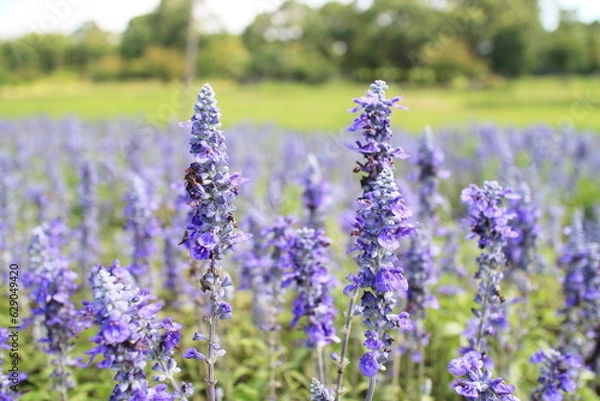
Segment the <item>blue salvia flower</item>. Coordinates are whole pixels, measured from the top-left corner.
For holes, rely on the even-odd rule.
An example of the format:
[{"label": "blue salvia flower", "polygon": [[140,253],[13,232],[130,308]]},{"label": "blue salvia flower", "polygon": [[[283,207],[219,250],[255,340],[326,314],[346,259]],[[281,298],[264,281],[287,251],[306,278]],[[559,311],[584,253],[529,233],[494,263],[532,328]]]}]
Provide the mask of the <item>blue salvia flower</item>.
[{"label": "blue salvia flower", "polygon": [[[97,365],[101,368],[109,368],[116,373],[114,379],[117,383],[109,400],[113,401],[126,400],[180,400],[185,401],[193,392],[192,384],[185,383],[177,384],[173,376],[180,371],[173,357],[175,348],[180,338],[180,330],[182,326],[168,318],[159,321],[156,315],[163,305],[153,302],[155,298],[146,290],[138,288],[129,272],[116,262],[107,269],[101,266],[95,266],[89,279],[95,301],[86,304],[88,310],[94,317],[94,322],[101,329],[90,340],[98,345],[86,352],[94,359],[99,354],[105,358]],[[153,363],[152,369],[156,372],[154,380],[162,383],[153,388],[149,386],[144,369],[148,363]],[[167,391],[167,386],[164,382],[168,382],[172,387],[173,394]]]},{"label": "blue salvia flower", "polygon": [[335,393],[330,389],[326,387],[315,378],[313,378],[311,382],[310,392],[310,396],[309,401],[335,401]]},{"label": "blue salvia flower", "polygon": [[504,199],[514,199],[518,197],[509,189],[505,190],[495,181],[485,181],[482,189],[473,184],[463,190],[461,194],[461,200],[468,205],[468,216],[464,221],[469,225],[471,232],[467,238],[478,238],[479,248],[483,250],[477,258],[478,268],[475,278],[481,281],[474,301],[479,305],[479,309],[473,309],[474,316],[465,334],[470,342],[466,350],[476,351],[482,353],[487,352],[486,336],[495,335],[499,330],[507,328],[508,324],[502,305],[504,301],[500,295],[500,284],[503,277],[502,269],[506,264],[503,250],[508,239],[516,236],[509,223],[513,216],[502,205]]},{"label": "blue salvia flower", "polygon": [[[352,131],[362,130],[363,139],[347,146],[361,154],[363,159],[353,171],[363,173],[361,180],[363,195],[358,201],[359,206],[352,234],[356,236],[355,246],[350,250],[358,250],[355,260],[359,267],[359,274],[347,276],[351,282],[343,291],[351,299],[347,313],[341,354],[338,358],[338,375],[336,385],[336,399],[341,397],[343,376],[351,318],[359,311],[363,316],[363,321],[367,327],[364,344],[368,350],[360,359],[359,368],[362,374],[371,378],[366,400],[371,400],[374,394],[377,374],[388,360],[393,339],[388,332],[398,328],[410,329],[414,328],[407,313],[394,314],[393,309],[397,301],[396,294],[407,292],[407,283],[394,252],[400,247],[400,239],[411,234],[415,228],[406,222],[412,213],[404,204],[404,198],[397,188],[393,171],[395,158],[408,158],[402,148],[391,146],[392,131],[390,125],[391,107],[407,108],[396,105],[401,98],[385,99],[385,91],[389,88],[384,81],[374,81],[365,97],[354,99],[357,105],[351,112],[362,112],[347,130]],[[360,288],[362,292],[359,308],[353,307]]]},{"label": "blue salvia flower", "polygon": [[443,204],[443,199],[439,191],[440,179],[447,178],[450,174],[441,168],[444,160],[444,154],[434,145],[433,135],[430,127],[426,127],[420,141],[415,163],[419,169],[417,178],[420,185],[419,190],[419,201],[418,220],[421,226],[425,226],[432,230],[436,225],[438,221],[437,213],[439,206]]},{"label": "blue salvia flower", "polygon": [[[236,230],[233,215],[235,198],[238,194],[238,185],[243,183],[238,174],[230,174],[224,136],[220,129],[220,114],[214,92],[209,84],[205,84],[200,90],[194,108],[194,114],[186,127],[191,128],[190,151],[196,159],[185,172],[186,189],[190,198],[189,204],[193,209],[193,215],[187,226],[182,243],[187,246],[192,257],[197,260],[209,260],[209,266],[200,279],[201,290],[208,295],[212,313],[208,319],[210,330],[209,336],[196,335],[196,339],[207,339],[209,352],[204,359],[208,365],[207,384],[208,400],[212,401],[216,398],[215,391],[214,364],[224,353],[219,344],[215,329],[218,320],[232,318],[232,306],[224,300],[225,289],[233,284],[223,272],[221,262],[226,253],[230,252],[235,244],[249,237]],[[201,359],[200,354],[197,350],[195,356]],[[185,353],[190,356],[192,351]]]},{"label": "blue salvia flower", "polygon": [[55,366],[51,375],[53,382],[53,389],[61,395],[62,399],[66,399],[68,390],[76,386],[69,367],[77,365],[77,361],[70,357],[74,342],[81,331],[88,326],[89,321],[85,320],[75,307],[71,299],[77,289],[76,280],[77,274],[69,269],[66,260],[60,256],[60,251],[58,247],[60,241],[59,237],[66,227],[56,220],[35,228],[32,232],[32,237],[29,249],[30,269],[24,280],[25,287],[29,290],[32,303],[31,311],[34,322],[42,328],[42,336],[39,340],[43,345],[43,350],[48,354],[54,356],[51,364]]},{"label": "blue salvia flower", "polygon": [[0,401],[11,401],[18,400],[22,394],[19,390],[19,383],[23,381],[27,378],[26,374],[20,372],[12,366],[9,368],[8,366],[4,367],[4,354],[1,350],[12,350],[11,352],[15,351],[10,344],[14,341],[11,340],[11,332],[4,328],[0,328]]},{"label": "blue salvia flower", "polygon": [[79,228],[79,241],[80,245],[79,254],[79,261],[81,266],[84,271],[88,271],[96,257],[98,249],[98,209],[97,190],[96,186],[98,181],[96,167],[91,161],[87,160],[81,164],[79,169],[80,181],[78,188],[79,194],[79,202],[81,209],[81,220]]},{"label": "blue salvia flower", "polygon": [[[511,226],[515,236],[508,239],[507,244],[503,249],[508,263],[509,269],[507,275],[509,279],[513,279],[516,282],[524,289],[528,286],[529,276],[535,272],[539,272],[543,270],[542,263],[537,251],[541,228],[538,221],[541,217],[541,212],[532,199],[530,187],[524,182],[521,182],[516,188],[515,192],[520,198],[510,200],[508,204],[508,211],[515,216],[511,221]],[[516,278],[512,276],[516,274]]]},{"label": "blue salvia flower", "polygon": [[412,353],[413,361],[419,362],[423,356],[421,350],[429,344],[429,334],[426,330],[424,324],[427,309],[437,309],[439,305],[437,298],[431,292],[431,286],[435,281],[432,246],[429,239],[425,233],[419,230],[415,234],[411,239],[411,244],[409,250],[404,254],[405,268],[405,274],[407,281],[408,287],[405,306],[404,310],[409,313],[415,324],[415,330],[407,334],[407,344],[403,344],[402,348]]},{"label": "blue salvia flower", "polygon": [[403,203],[403,198],[396,185],[392,170],[385,168],[380,174],[369,191],[365,192],[359,200],[361,207],[357,213],[354,235],[357,235],[355,250],[360,251],[355,260],[359,266],[359,274],[348,276],[353,282],[344,289],[347,294],[362,287],[361,308],[364,322],[368,329],[365,333],[366,340],[364,344],[369,351],[361,357],[359,366],[363,376],[372,377],[380,370],[388,359],[393,339],[388,332],[396,327],[408,331],[414,327],[406,312],[394,314],[393,309],[397,301],[396,293],[405,294],[408,289],[408,284],[394,252],[400,245],[400,238],[409,236],[415,228],[406,222],[412,213]]},{"label": "blue salvia flower", "polygon": [[513,395],[515,389],[513,385],[506,384],[502,378],[493,379],[490,371],[484,368],[484,362],[480,353],[471,350],[461,357],[452,360],[448,366],[448,371],[452,374],[459,377],[453,384],[456,393],[464,397],[469,400],[480,401],[518,401],[517,397]]},{"label": "blue salvia flower", "polygon": [[308,212],[307,226],[314,228],[320,228],[323,226],[322,215],[331,201],[331,189],[329,184],[322,176],[321,168],[317,159],[311,154],[308,158],[307,165],[301,180],[303,191],[302,198],[303,204]]},{"label": "blue salvia flower", "polygon": [[565,272],[562,285],[566,303],[560,313],[565,317],[565,321],[561,327],[561,349],[582,356],[591,366],[595,362],[590,359],[589,354],[593,352],[590,348],[594,342],[600,341],[600,334],[598,328],[600,324],[600,273],[597,268],[600,263],[600,246],[596,243],[587,241],[583,230],[581,213],[577,212],[573,217],[573,221],[568,233],[570,238],[559,260],[559,265]]},{"label": "blue salvia flower", "polygon": [[128,268],[132,274],[141,285],[149,287],[152,283],[152,272],[150,266],[150,260],[157,250],[155,238],[160,232],[160,228],[159,223],[154,214],[157,208],[157,203],[152,195],[152,190],[146,181],[140,176],[136,174],[132,174],[130,178],[131,189],[127,193],[125,197],[126,203],[124,214],[126,219],[125,228],[130,231],[133,237],[133,251],[131,264]]},{"label": "blue salvia flower", "polygon": [[327,269],[328,261],[325,253],[327,247],[331,244],[331,240],[325,236],[322,230],[316,230],[308,228],[302,228],[294,234],[293,241],[288,250],[291,270],[285,273],[282,287],[293,285],[296,290],[296,296],[293,302],[293,319],[290,326],[295,327],[302,318],[306,318],[303,329],[308,338],[306,345],[311,348],[324,346],[338,340],[334,325],[334,318],[338,311],[334,308],[331,292],[336,282]]},{"label": "blue salvia flower", "polygon": [[563,393],[574,393],[577,389],[577,379],[581,373],[582,364],[578,358],[570,354],[564,354],[554,349],[540,350],[531,356],[530,361],[535,364],[540,364],[540,374],[537,380],[539,386],[534,389],[530,397],[530,401],[562,401],[563,397]]},{"label": "blue salvia flower", "polygon": [[280,345],[278,335],[280,328],[278,318],[282,311],[282,307],[286,290],[282,285],[283,276],[284,272],[291,269],[290,255],[289,251],[294,241],[294,229],[295,219],[289,216],[285,217],[278,216],[271,226],[265,226],[259,221],[257,216],[250,215],[247,219],[248,232],[252,234],[250,249],[240,254],[239,258],[242,262],[242,288],[251,290],[253,297],[252,305],[254,322],[258,328],[266,333],[268,337],[267,344],[269,351],[269,368],[270,372],[269,387],[269,400],[276,400],[276,391],[279,386],[276,377]]},{"label": "blue salvia flower", "polygon": [[181,183],[171,185],[172,195],[174,198],[169,201],[166,206],[168,210],[172,212],[169,226],[163,228],[164,236],[163,256],[165,267],[162,271],[164,275],[164,283],[163,288],[175,297],[174,301],[179,307],[184,302],[187,294],[193,299],[196,290],[186,277],[189,272],[189,263],[184,263],[184,257],[187,253],[178,246],[179,242],[178,234],[181,232],[181,227],[186,225],[191,215],[184,207],[188,200],[188,197],[184,187]]},{"label": "blue salvia flower", "polygon": [[348,144],[347,147],[360,153],[365,159],[364,163],[358,162],[354,172],[366,173],[360,180],[364,191],[366,186],[372,185],[381,171],[386,168],[392,170],[395,158],[404,159],[409,157],[401,147],[393,147],[390,142],[392,135],[390,123],[391,107],[403,109],[408,108],[396,104],[401,100],[401,96],[390,99],[385,99],[385,91],[389,88],[384,81],[378,80],[373,83],[365,97],[353,99],[359,105],[348,111],[355,113],[362,110],[361,114],[347,130],[352,131],[362,130],[363,140],[358,140],[353,144]]}]

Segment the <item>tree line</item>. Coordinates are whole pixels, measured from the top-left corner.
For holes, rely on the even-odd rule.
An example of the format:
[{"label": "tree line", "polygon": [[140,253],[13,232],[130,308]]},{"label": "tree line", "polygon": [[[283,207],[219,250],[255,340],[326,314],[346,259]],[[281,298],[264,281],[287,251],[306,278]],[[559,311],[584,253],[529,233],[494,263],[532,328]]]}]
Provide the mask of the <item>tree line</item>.
[{"label": "tree line", "polygon": [[[572,12],[561,10],[558,28],[549,32],[542,27],[538,0],[447,0],[442,7],[431,0],[373,0],[368,8],[357,0],[349,4],[330,2],[316,9],[293,0],[287,0],[276,11],[260,14],[239,36],[223,32],[199,34],[196,69],[199,76],[250,82],[266,79],[289,80],[317,83],[336,78],[367,81],[383,76],[390,80],[424,84],[449,83],[459,79],[484,84],[498,76],[513,77],[529,74],[592,74],[600,71],[600,22],[584,23],[577,20]],[[162,0],[153,12],[133,18],[120,36],[103,31],[93,22],[87,22],[70,35],[31,33],[19,38],[0,42],[0,84],[28,81],[61,71],[68,71],[84,78],[100,81],[131,79],[159,79],[167,81],[181,79],[183,72],[191,0]]]}]

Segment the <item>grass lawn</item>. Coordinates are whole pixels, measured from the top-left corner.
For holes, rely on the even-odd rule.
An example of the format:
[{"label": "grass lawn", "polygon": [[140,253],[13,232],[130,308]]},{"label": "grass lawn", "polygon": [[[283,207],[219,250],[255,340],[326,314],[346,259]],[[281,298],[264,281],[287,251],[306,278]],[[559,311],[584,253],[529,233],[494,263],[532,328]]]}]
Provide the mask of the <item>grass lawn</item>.
[{"label": "grass lawn", "polygon": [[[436,127],[464,124],[468,122],[493,122],[508,126],[520,126],[541,123],[557,126],[568,124],[580,129],[600,130],[600,78],[576,78],[565,80],[554,78],[526,78],[498,88],[482,90],[454,90],[438,88],[417,88],[399,85],[391,85],[389,96],[404,95],[402,103],[410,108],[406,115],[396,118],[406,130],[419,131],[427,124]],[[108,83],[104,84],[48,79],[27,85],[0,88],[0,117],[11,118],[43,114],[57,117],[75,113],[85,118],[96,119],[120,116],[137,116],[148,122],[157,123],[188,120],[193,99],[201,81],[192,89],[187,91],[177,84],[164,84],[157,82]],[[223,121],[225,127],[248,121],[255,123],[272,123],[283,128],[307,131],[322,130],[337,131],[348,126],[352,118],[345,110],[353,106],[351,99],[362,94],[368,87],[363,84],[336,82],[320,86],[286,83],[265,83],[243,86],[224,81],[211,81],[216,93],[224,116]]]}]

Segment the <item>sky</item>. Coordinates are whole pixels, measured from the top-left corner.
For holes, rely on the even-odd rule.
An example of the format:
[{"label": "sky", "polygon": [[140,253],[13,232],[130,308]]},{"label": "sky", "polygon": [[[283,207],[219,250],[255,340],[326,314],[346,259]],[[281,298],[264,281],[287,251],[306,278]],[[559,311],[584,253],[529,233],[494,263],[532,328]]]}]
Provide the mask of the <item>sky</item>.
[{"label": "sky", "polygon": [[[89,20],[95,20],[102,29],[113,32],[123,32],[131,18],[152,11],[160,0],[0,0],[0,39],[4,39],[19,36],[29,32],[46,33],[70,33]],[[253,19],[259,13],[276,9],[283,0],[203,0],[199,13],[203,20],[210,20],[215,28],[220,26],[231,32],[240,33]],[[541,0],[543,25],[548,29],[552,29],[556,26],[559,7],[575,10],[580,19],[587,22],[600,19],[600,0]],[[328,0],[301,0],[307,4],[318,7]],[[346,4],[352,0],[337,0]]]}]

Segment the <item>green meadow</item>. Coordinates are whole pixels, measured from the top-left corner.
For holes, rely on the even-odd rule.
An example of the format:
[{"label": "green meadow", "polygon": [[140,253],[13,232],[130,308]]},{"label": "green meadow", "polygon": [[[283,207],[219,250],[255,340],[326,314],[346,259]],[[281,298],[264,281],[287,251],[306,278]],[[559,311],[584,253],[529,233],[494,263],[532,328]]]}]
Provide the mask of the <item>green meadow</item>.
[{"label": "green meadow", "polygon": [[[559,78],[545,77],[498,83],[492,88],[474,89],[458,84],[454,88],[418,87],[399,84],[391,84],[389,93],[403,96],[402,104],[410,108],[409,115],[396,117],[396,122],[409,131],[420,131],[426,124],[435,127],[464,125],[473,122],[492,122],[504,126],[523,126],[540,123],[560,127],[564,126],[600,131],[600,78]],[[0,118],[20,118],[41,114],[58,117],[75,114],[87,119],[102,119],[120,117],[139,117],[146,122],[158,124],[187,120],[191,112],[190,104],[202,81],[188,89],[176,83],[167,84],[155,81],[144,81],[121,83],[96,83],[56,77],[21,86],[7,86],[0,88]],[[318,86],[294,83],[280,83],[268,82],[244,85],[226,81],[210,81],[219,96],[225,127],[247,122],[255,124],[273,124],[281,128],[302,131],[337,131],[347,126],[352,118],[345,110],[353,106],[351,99],[367,89],[367,84],[336,82]]]}]

